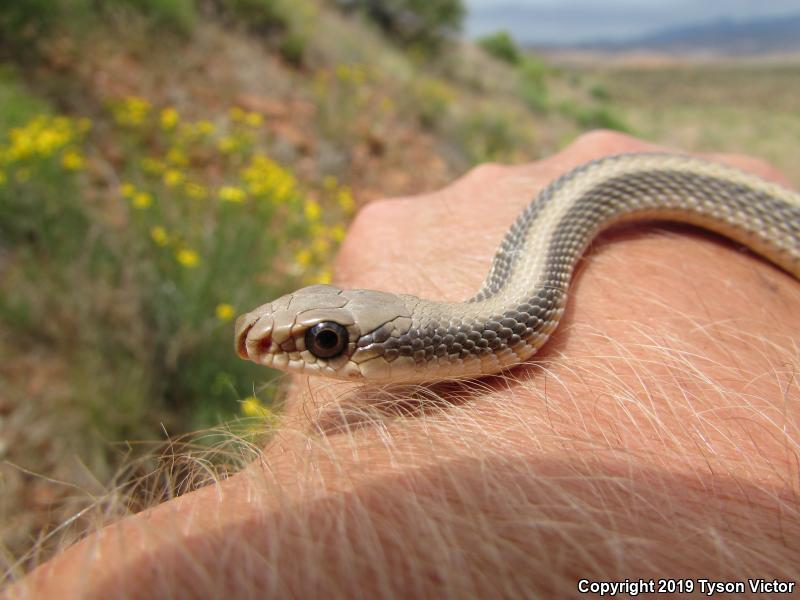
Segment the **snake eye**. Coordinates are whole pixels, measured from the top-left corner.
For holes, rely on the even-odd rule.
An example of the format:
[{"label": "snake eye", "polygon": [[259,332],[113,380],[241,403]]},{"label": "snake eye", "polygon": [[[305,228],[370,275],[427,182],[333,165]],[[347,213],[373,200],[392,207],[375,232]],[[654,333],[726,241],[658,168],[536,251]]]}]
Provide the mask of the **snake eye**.
[{"label": "snake eye", "polygon": [[348,343],[348,334],[346,329],[337,323],[331,322],[322,322],[309,329],[306,333],[305,338],[306,347],[311,353],[320,358],[332,358],[341,354],[344,350]]}]

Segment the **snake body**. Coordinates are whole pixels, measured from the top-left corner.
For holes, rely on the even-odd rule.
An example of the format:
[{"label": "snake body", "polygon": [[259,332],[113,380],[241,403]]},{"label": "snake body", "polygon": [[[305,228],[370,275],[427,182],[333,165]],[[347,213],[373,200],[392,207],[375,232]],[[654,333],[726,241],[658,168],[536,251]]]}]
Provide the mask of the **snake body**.
[{"label": "snake body", "polygon": [[365,290],[344,290],[328,285],[310,286],[268,303],[237,319],[236,345],[239,355],[264,365],[300,373],[325,375],[342,379],[414,382],[491,374],[528,359],[544,344],[561,319],[573,270],[590,242],[606,227],[633,220],[665,220],[689,223],[717,232],[746,246],[800,279],[800,194],[731,167],[683,155],[652,153],[619,155],[596,160],[572,170],[549,185],[520,214],[501,242],[481,290],[472,298],[462,303],[438,302],[407,295]]}]

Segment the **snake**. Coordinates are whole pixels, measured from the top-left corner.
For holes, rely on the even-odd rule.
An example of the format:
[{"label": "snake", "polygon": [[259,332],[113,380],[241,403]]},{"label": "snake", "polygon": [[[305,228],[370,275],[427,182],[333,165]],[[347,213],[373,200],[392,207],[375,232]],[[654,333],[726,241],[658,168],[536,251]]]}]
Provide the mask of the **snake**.
[{"label": "snake", "polygon": [[376,290],[344,289],[328,284],[311,285],[262,305],[236,319],[235,348],[240,357],[283,371],[354,381],[422,383],[454,378],[474,378],[497,373],[528,360],[546,343],[564,314],[572,274],[592,240],[611,226],[632,221],[674,221],[698,226],[740,243],[800,280],[800,193],[727,165],[687,155],[672,153],[629,153],[597,159],[579,166],[553,181],[530,202],[507,231],[494,256],[487,277],[477,294],[463,302],[445,302]]}]

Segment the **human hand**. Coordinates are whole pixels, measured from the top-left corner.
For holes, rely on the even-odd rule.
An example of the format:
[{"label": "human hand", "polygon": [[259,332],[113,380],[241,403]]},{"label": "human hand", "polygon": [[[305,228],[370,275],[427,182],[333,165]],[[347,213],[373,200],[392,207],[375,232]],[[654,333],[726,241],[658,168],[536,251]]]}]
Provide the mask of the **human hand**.
[{"label": "human hand", "polygon": [[[324,589],[328,595],[573,596],[579,579],[614,580],[665,577],[724,580],[796,576],[800,530],[796,473],[798,438],[797,380],[800,284],[782,271],[720,239],[691,228],[637,225],[611,231],[594,245],[574,280],[564,322],[531,364],[461,386],[416,390],[417,407],[399,390],[387,392],[314,378],[295,380],[283,422],[257,460],[240,474],[114,525],[72,547],[26,581],[40,596],[109,597],[289,595],[304,597]],[[601,132],[584,136],[558,155],[525,166],[481,166],[443,191],[368,205],[358,216],[338,257],[336,284],[460,301],[478,290],[500,238],[523,206],[546,184],[580,163],[609,154],[659,149],[626,136]],[[744,157],[721,155],[718,159],[780,182],[782,176],[763,163]]]}]

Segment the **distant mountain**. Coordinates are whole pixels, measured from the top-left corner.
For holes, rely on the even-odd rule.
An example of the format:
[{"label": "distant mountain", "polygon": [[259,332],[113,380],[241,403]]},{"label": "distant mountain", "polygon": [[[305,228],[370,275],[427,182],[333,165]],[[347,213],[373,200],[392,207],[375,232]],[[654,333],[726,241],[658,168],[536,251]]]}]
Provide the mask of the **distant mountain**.
[{"label": "distant mountain", "polygon": [[800,14],[777,18],[770,18],[742,21],[723,19],[701,24],[663,29],[647,35],[624,41],[599,41],[580,45],[580,49],[593,49],[611,51],[645,50],[678,54],[707,52],[717,54],[742,55],[767,54],[800,52]]}]

